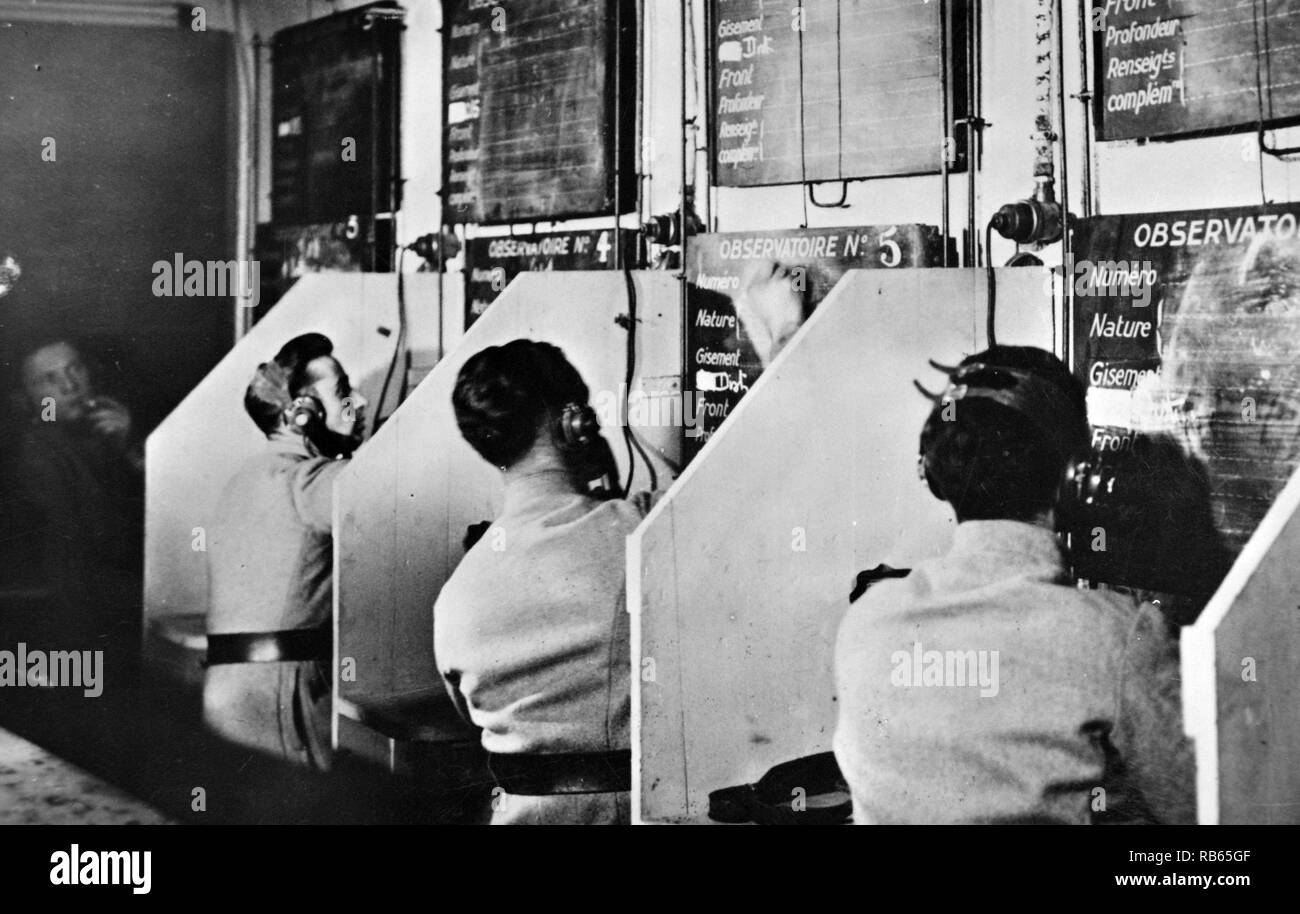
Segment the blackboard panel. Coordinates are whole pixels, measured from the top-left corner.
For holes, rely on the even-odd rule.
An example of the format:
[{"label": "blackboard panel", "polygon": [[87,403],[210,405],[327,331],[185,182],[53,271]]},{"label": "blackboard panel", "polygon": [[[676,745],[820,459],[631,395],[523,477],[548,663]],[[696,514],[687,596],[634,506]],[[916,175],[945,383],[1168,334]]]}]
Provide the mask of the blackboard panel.
[{"label": "blackboard panel", "polygon": [[[1081,221],[1074,231],[1074,282],[1073,369],[1089,388],[1089,411],[1097,460],[1118,467],[1118,484],[1127,497],[1150,498],[1152,486],[1171,487],[1160,475],[1181,456],[1194,473],[1186,478],[1193,487],[1199,474],[1207,485],[1213,526],[1230,556],[1239,552],[1300,461],[1300,205],[1108,216]],[[1176,560],[1205,544],[1166,508],[1140,529],[1126,532],[1103,553],[1093,552],[1091,578],[1147,586],[1162,571],[1149,562]],[[1152,553],[1163,539],[1163,557]]]},{"label": "blackboard panel", "polygon": [[[763,0],[712,0],[710,48],[712,64],[713,156],[715,182],[723,186],[749,186],[939,172],[944,151],[943,40],[946,7],[953,7],[954,35],[960,37],[964,5],[920,0],[805,0],[801,4]],[[950,52],[949,75],[955,84],[964,85],[964,72]]]},{"label": "blackboard panel", "polygon": [[[1242,3],[1219,0],[1094,0],[1098,136],[1104,140],[1167,136],[1254,127],[1260,121],[1283,123],[1300,118],[1300,3],[1295,0],[1246,0]],[[1258,86],[1263,88],[1262,111]]]},{"label": "blackboard panel", "polygon": [[938,229],[925,225],[887,225],[749,232],[699,234],[688,239],[685,259],[687,278],[686,376],[683,389],[695,392],[699,423],[687,437],[686,456],[693,457],[725,420],[764,370],[764,362],[735,305],[739,296],[764,293],[770,270],[760,274],[755,268],[762,263],[778,263],[795,272],[788,280],[803,290],[805,318],[816,308],[849,269],[901,269],[941,265],[943,252]]},{"label": "blackboard panel", "polygon": [[273,125],[271,174],[272,218],[286,224],[303,224],[308,222],[308,188],[307,163],[308,157],[305,123],[307,100],[303,87],[304,74],[308,66],[303,52],[294,53],[285,48],[273,57],[272,111]]},{"label": "blackboard panel", "polygon": [[621,161],[621,202],[631,206],[634,190],[634,144],[631,134],[635,86],[634,47],[628,42],[635,29],[635,6],[627,0],[447,0],[444,15],[444,174],[446,222],[487,224],[613,214],[615,207],[615,151]]},{"label": "blackboard panel", "polygon": [[320,225],[394,210],[398,201],[394,179],[398,170],[394,120],[400,65],[401,10],[384,1],[280,31],[273,39],[272,215],[277,227]]}]

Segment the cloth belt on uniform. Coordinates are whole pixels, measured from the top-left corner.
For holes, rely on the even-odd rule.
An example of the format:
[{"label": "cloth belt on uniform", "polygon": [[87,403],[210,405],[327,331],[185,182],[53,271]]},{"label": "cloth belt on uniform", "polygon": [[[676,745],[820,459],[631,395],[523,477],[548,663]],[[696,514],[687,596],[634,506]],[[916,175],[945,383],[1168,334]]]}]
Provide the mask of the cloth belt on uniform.
[{"label": "cloth belt on uniform", "polygon": [[326,628],[251,633],[207,634],[207,654],[205,666],[226,664],[295,661],[329,661],[332,655],[332,631]]},{"label": "cloth belt on uniform", "polygon": [[496,783],[509,794],[521,796],[538,796],[621,792],[631,790],[631,750],[606,752],[563,754],[503,754],[489,753],[488,764]]}]

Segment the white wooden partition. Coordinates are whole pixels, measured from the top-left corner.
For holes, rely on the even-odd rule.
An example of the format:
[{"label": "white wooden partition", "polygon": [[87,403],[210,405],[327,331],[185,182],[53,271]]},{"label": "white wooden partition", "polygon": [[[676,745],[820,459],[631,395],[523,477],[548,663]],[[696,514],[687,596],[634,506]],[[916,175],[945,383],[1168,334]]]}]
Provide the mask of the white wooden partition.
[{"label": "white wooden partition", "polygon": [[[775,763],[830,749],[837,709],[832,676],[833,643],[856,573],[883,562],[901,568],[943,551],[950,539],[951,514],[916,476],[917,441],[930,405],[912,386],[913,378],[938,391],[947,379],[927,365],[927,358],[949,365],[985,346],[986,275],[983,271],[936,270],[854,271],[844,277],[628,542],[629,594],[638,675],[634,676],[635,788],[640,817],[646,821],[698,821],[704,818],[710,790],[754,781]],[[1053,348],[1050,285],[1039,268],[997,270],[997,334],[999,342]]]},{"label": "white wooden partition", "polygon": [[[266,440],[244,410],[243,395],[257,365],[272,358],[284,343],[298,334],[315,331],[327,335],[335,345],[335,353],[355,384],[371,402],[370,419],[374,418],[379,391],[397,339],[397,278],[395,274],[339,273],[305,275],[193,390],[149,437],[146,446],[146,543],[144,605],[145,625],[166,617],[182,617],[177,626],[203,631],[197,620],[206,612],[208,589],[206,557],[196,528],[206,528],[225,484],[244,460],[266,446]],[[437,274],[413,274],[405,277],[406,308],[413,361],[427,360],[436,356],[439,290]],[[448,299],[447,308],[459,308],[460,295]],[[459,283],[446,283],[449,292]]]},{"label": "white wooden partition", "polygon": [[1183,695],[1185,731],[1194,741],[1197,769],[1198,821],[1202,824],[1300,824],[1300,576],[1295,573],[1300,549],[1300,471],[1296,472],[1280,494],[1195,624],[1184,630],[1182,638]]},{"label": "white wooden partition", "polygon": [[[629,311],[624,275],[612,272],[551,272],[520,274],[432,372],[341,477],[336,487],[335,562],[337,711],[348,719],[364,721],[391,737],[398,733],[423,740],[455,739],[464,735],[443,692],[432,651],[432,607],[440,589],[462,557],[467,525],[497,517],[504,497],[500,474],[467,445],[459,434],[450,403],[456,375],[470,356],[484,348],[524,337],[557,344],[586,380],[596,407],[618,394],[625,375],[627,334],[615,319]],[[633,273],[638,302],[637,369],[632,389],[675,396],[680,384],[680,291],[672,273]],[[661,455],[678,462],[681,427],[639,427],[638,431],[655,461],[661,487],[672,481]],[[627,464],[619,427],[604,429],[626,479]],[[638,457],[637,488],[649,488],[646,468]]]}]

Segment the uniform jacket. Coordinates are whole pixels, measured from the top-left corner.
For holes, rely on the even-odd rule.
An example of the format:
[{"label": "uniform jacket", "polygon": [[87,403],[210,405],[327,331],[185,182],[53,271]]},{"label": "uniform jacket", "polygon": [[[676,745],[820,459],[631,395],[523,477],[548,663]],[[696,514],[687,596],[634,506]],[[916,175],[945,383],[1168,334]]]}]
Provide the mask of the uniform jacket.
[{"label": "uniform jacket", "polygon": [[311,455],[300,435],[288,434],[273,436],[266,451],[246,461],[222,491],[217,512],[207,532],[210,590],[207,629],[210,633],[264,632],[315,627],[330,621],[332,606],[332,538],[333,482],[348,462]]},{"label": "uniform jacket", "polygon": [[[510,482],[503,513],[466,555],[443,588],[434,607],[435,657],[454,700],[482,731],[482,746],[493,753],[574,753],[630,749],[630,635],[625,600],[625,539],[641,520],[641,510],[625,500],[599,501],[574,492],[565,472],[545,471]],[[505,807],[494,810],[493,821],[614,821],[626,816],[626,794],[510,799]]]},{"label": "uniform jacket", "polygon": [[[210,584],[207,629],[210,634],[263,632],[314,628],[330,622],[332,607],[332,535],[333,483],[347,462],[311,455],[300,435],[284,434],[273,436],[266,451],[247,461],[225,487],[207,539]],[[302,764],[323,768],[329,767],[330,679],[327,665],[318,661],[223,664],[205,670],[204,717],[208,725],[227,740]]]},{"label": "uniform jacket", "polygon": [[1043,527],[1003,520],[959,523],[948,555],[919,563],[908,578],[878,583],[849,609],[839,631],[835,657],[839,718],[834,742],[837,759],[852,789],[855,821],[862,823],[935,823],[1017,821],[1083,823],[1117,817],[1131,821],[1194,822],[1194,770],[1189,743],[1183,735],[1177,648],[1157,610],[1112,592],[1078,590],[1070,582],[1054,535]]}]

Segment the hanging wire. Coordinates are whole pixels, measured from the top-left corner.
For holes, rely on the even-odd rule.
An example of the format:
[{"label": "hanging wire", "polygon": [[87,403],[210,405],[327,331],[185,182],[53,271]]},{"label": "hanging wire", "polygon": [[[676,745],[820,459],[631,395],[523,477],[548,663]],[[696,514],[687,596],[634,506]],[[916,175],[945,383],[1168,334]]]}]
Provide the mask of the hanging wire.
[{"label": "hanging wire", "polygon": [[995,332],[996,314],[996,278],[991,253],[992,221],[985,229],[986,274],[987,286],[986,327],[987,347],[991,349],[997,345]]},{"label": "hanging wire", "polygon": [[[376,415],[374,424],[376,433],[388,417],[382,414],[390,386],[399,362],[404,361],[407,342],[408,325],[405,303],[404,276],[402,270],[403,260],[406,247],[401,245],[398,252],[397,271],[397,279],[398,329],[391,359],[381,389],[376,408]],[[398,404],[390,411],[389,416],[401,405],[406,389],[406,381],[405,376],[400,383]]]},{"label": "hanging wire", "polygon": [[803,36],[806,23],[803,0],[798,0],[799,22],[800,28],[796,30],[798,38],[798,75],[799,97],[799,137],[801,180],[801,200],[803,211],[803,229],[809,226],[808,203],[809,192],[806,162],[805,97],[804,50]]},{"label": "hanging wire", "polygon": [[[1281,159],[1300,154],[1300,146],[1284,147],[1271,147],[1266,140],[1264,97],[1265,80],[1263,70],[1267,57],[1268,77],[1269,114],[1272,115],[1272,89],[1271,52],[1269,48],[1267,0],[1251,0],[1255,48],[1255,76],[1257,97],[1258,125],[1257,135],[1259,152]],[[1262,155],[1260,165],[1261,196],[1264,196]],[[1261,17],[1261,5],[1264,11]]]},{"label": "hanging wire", "polygon": [[[843,90],[841,0],[836,0],[836,47],[837,63],[836,67],[837,79],[837,175],[842,181],[844,177],[843,158],[844,139],[843,134]],[[844,185],[845,198],[847,195],[847,181]]]},{"label": "hanging wire", "polygon": [[625,367],[623,433],[629,465],[627,480],[623,490],[623,498],[630,496],[636,465],[633,449],[640,455],[645,464],[650,480],[650,491],[658,490],[657,472],[650,457],[632,427],[630,419],[630,399],[636,371],[636,347],[638,302],[634,279],[630,267],[625,266],[623,270],[627,294],[628,310],[628,320]]},{"label": "hanging wire", "polygon": [[807,175],[806,154],[805,91],[803,36],[806,23],[802,13],[803,6],[801,0],[798,8],[801,12],[799,35],[799,61],[800,159],[802,202],[804,221],[803,227],[808,227],[809,203],[818,208],[850,208],[847,202],[848,180],[843,177],[843,84],[841,26],[841,0],[836,0],[837,108],[837,175],[842,188],[838,200],[826,203],[817,200],[815,193],[815,182],[810,182]]},{"label": "hanging wire", "polygon": [[839,199],[835,202],[825,203],[818,201],[815,196],[815,183],[810,183],[806,185],[807,193],[807,198],[815,207],[822,208],[850,208],[847,202],[847,196],[848,180],[840,179],[841,191]]}]

